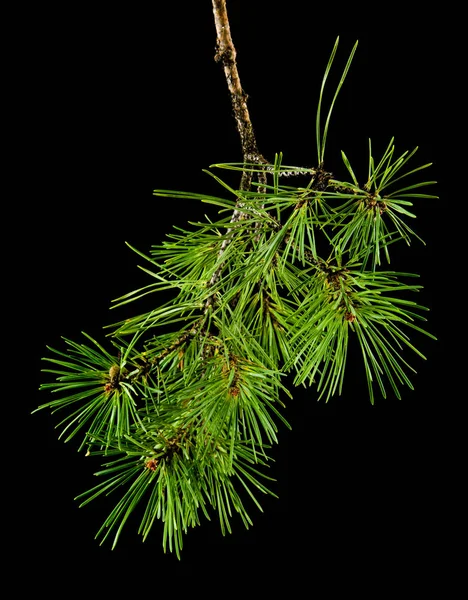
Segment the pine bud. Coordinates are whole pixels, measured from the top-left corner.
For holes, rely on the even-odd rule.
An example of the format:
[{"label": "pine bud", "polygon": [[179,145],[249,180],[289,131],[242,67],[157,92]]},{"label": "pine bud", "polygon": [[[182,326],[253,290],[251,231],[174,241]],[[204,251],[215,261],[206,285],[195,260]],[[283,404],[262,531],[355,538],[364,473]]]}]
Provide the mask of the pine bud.
[{"label": "pine bud", "polygon": [[120,369],[118,365],[114,365],[110,368],[109,373],[110,381],[112,385],[114,385],[118,382],[120,373]]}]

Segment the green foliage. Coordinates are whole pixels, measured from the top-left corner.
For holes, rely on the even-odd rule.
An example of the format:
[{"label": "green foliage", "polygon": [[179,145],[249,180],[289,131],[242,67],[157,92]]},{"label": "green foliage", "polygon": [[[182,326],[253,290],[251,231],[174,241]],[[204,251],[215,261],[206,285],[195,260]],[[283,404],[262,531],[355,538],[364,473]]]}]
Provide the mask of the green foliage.
[{"label": "green foliage", "polygon": [[[411,387],[408,353],[424,358],[409,336],[413,331],[432,337],[423,327],[425,309],[412,298],[422,287],[413,283],[416,275],[380,269],[384,260],[388,266],[393,245],[401,240],[409,245],[416,235],[409,226],[411,200],[436,198],[419,190],[435,182],[413,180],[427,165],[408,167],[417,150],[396,157],[392,138],[381,159],[374,159],[369,141],[369,167],[364,183],[360,184],[345,153],[341,155],[351,181],[338,181],[324,167],[324,151],[331,112],[354,53],[354,47],[332,101],[322,134],[321,113],[324,87],[336,50],[335,45],[323,82],[317,114],[317,168],[283,167],[280,153],[272,164],[216,164],[207,173],[221,185],[223,193],[216,197],[182,191],[156,190],[154,195],[175,200],[183,198],[218,206],[218,219],[191,223],[184,229],[177,228],[147,254],[135,250],[143,260],[149,284],[117,299],[113,306],[121,308],[153,295],[155,308],[113,324],[109,336],[109,351],[87,335],[88,345],[65,340],[65,350],[51,349],[45,360],[54,379],[40,386],[55,396],[36,410],[47,408],[65,414],[58,426],[65,441],[79,437],[79,450],[103,457],[104,468],[96,474],[103,481],[79,497],[84,505],[102,494],[123,493],[97,535],[103,540],[112,535],[114,547],[129,516],[137,508],[143,511],[139,533],[146,539],[158,519],[163,522],[163,546],[180,556],[185,532],[216,512],[223,533],[231,531],[231,520],[236,513],[247,527],[251,524],[246,502],[259,506],[258,494],[271,494],[268,485],[269,448],[278,441],[277,431],[284,399],[290,394],[283,384],[285,374],[292,374],[296,385],[314,386],[317,396],[326,400],[341,393],[351,337],[360,347],[370,400],[374,404],[377,390],[385,397],[388,384],[398,398],[402,384]],[[234,189],[218,174],[224,170],[251,173],[251,189]],[[287,185],[291,177],[300,177],[303,185]]]}]

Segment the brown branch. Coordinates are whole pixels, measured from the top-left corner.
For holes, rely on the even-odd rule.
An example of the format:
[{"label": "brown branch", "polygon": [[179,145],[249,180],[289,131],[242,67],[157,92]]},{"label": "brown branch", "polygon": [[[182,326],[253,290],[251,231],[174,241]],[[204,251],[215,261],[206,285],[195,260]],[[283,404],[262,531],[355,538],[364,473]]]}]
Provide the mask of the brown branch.
[{"label": "brown branch", "polygon": [[[245,163],[266,163],[265,159],[259,152],[247,104],[247,96],[242,87],[236,62],[237,54],[232,39],[226,5],[226,0],[212,0],[215,25],[217,34],[217,51],[214,59],[223,65],[237,127],[241,140],[243,159]],[[251,174],[244,172],[240,189],[250,189]]]},{"label": "brown branch", "polygon": [[[237,55],[231,35],[229,20],[226,5],[226,0],[212,0],[214,18],[217,35],[217,49],[214,61],[222,63],[227,83],[237,127],[240,137],[244,163],[268,163],[259,152],[247,104],[247,94],[243,91],[236,62]],[[252,178],[252,172],[246,168],[243,172],[239,190],[250,190]],[[232,223],[239,221],[242,217],[242,202],[239,198],[231,219]],[[227,247],[231,243],[234,232],[232,228],[223,242],[219,252],[219,256],[223,255]],[[216,284],[221,276],[223,265],[221,264],[213,275],[208,285],[210,287]],[[266,186],[266,173],[261,169],[257,175],[259,183],[264,187]],[[207,299],[205,306],[205,311],[213,304],[214,294]]]}]

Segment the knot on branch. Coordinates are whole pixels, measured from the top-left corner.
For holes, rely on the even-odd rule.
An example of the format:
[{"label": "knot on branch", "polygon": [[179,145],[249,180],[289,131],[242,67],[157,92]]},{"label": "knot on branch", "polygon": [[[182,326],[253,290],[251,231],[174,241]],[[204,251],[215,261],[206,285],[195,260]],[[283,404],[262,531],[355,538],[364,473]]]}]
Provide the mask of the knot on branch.
[{"label": "knot on branch", "polygon": [[182,446],[185,445],[188,439],[189,432],[187,428],[182,427],[177,430],[174,433],[171,437],[167,438],[161,433],[157,437],[162,441],[156,446],[160,450],[153,450],[154,455],[144,461],[145,468],[151,471],[156,471],[161,462],[164,461],[167,463],[171,462],[175,455],[180,455],[182,451]]},{"label": "knot on branch", "polygon": [[315,191],[324,191],[328,188],[329,182],[332,177],[332,173],[324,170],[322,163],[317,169],[315,173],[314,181],[312,186]]},{"label": "knot on branch", "polygon": [[[296,209],[298,209],[315,197],[315,192],[321,192],[326,190],[329,186],[329,182],[333,175],[332,173],[324,170],[322,164],[314,171],[314,179],[310,187],[311,188],[309,192],[303,195],[301,199],[296,205]],[[300,172],[296,172],[295,175],[301,174]],[[286,172],[287,176],[291,173]]]},{"label": "knot on branch", "polygon": [[374,194],[369,194],[365,201],[365,206],[368,210],[373,212],[376,215],[378,212],[381,216],[387,209],[387,203],[376,193],[372,193]]},{"label": "knot on branch", "polygon": [[226,67],[230,67],[235,64],[235,57],[232,48],[228,47],[222,47],[219,43],[216,48],[216,52],[214,58],[215,62],[220,62]]},{"label": "knot on branch", "polygon": [[341,291],[341,282],[346,280],[346,276],[347,270],[346,268],[339,269],[337,270],[329,267],[325,270],[326,278],[326,282],[329,287],[334,291]]}]

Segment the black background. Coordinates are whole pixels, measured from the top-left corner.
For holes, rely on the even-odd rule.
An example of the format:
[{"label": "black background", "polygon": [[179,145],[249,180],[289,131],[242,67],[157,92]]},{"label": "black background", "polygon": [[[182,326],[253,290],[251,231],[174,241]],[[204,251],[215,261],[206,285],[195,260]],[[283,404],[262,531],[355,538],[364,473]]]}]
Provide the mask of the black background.
[{"label": "black background", "polygon": [[92,466],[74,448],[56,440],[55,420],[45,412],[29,415],[47,397],[38,391],[45,345],[60,346],[62,335],[79,341],[81,330],[102,339],[102,327],[118,319],[109,310],[110,301],[148,280],[137,267],[142,260],[125,245],[125,241],[145,252],[173,227],[214,213],[208,205],[154,198],[152,189],[186,189],[215,194],[221,191],[202,170],[215,162],[240,161],[240,145],[222,68],[214,60],[216,34],[209,0],[148,8],[133,6],[104,9],[68,4],[66,9],[29,11],[15,22],[19,34],[11,49],[11,124],[14,130],[9,158],[16,191],[9,208],[14,212],[13,247],[24,250],[13,269],[21,318],[7,320],[13,325],[18,370],[10,396],[16,412],[14,470],[21,480],[13,504],[19,506],[17,560],[53,566],[57,564],[92,565],[130,564],[185,575],[206,567],[246,569],[262,562],[269,574],[340,568],[357,561],[352,586],[359,586],[366,565],[393,581],[404,574],[442,585],[448,536],[458,528],[460,437],[463,397],[456,363],[466,350],[454,351],[453,330],[462,336],[464,308],[457,302],[459,271],[453,271],[455,229],[464,216],[453,197],[457,169],[451,148],[463,126],[457,89],[458,40],[456,23],[443,14],[417,14],[397,5],[283,3],[241,1],[229,3],[232,33],[238,54],[238,64],[260,150],[270,160],[282,150],[285,165],[315,165],[315,114],[322,75],[337,35],[341,38],[329,89],[336,83],[355,40],[360,44],[336,106],[327,143],[328,169],[344,176],[339,150],[344,150],[364,180],[369,136],[382,151],[393,135],[399,153],[420,146],[412,164],[434,163],[426,176],[439,182],[433,190],[441,199],[418,202],[415,229],[428,245],[415,243],[397,252],[394,266],[422,274],[421,303],[431,308],[428,327],[439,340],[417,339],[428,360],[415,359],[415,391],[404,389],[402,401],[391,395],[370,405],[361,371],[351,368],[342,397],[317,403],[314,390],[297,392],[285,411],[293,431],[281,430],[274,471],[279,499],[265,498],[263,514],[252,508],[254,527],[247,532],[235,519],[233,536],[222,537],[215,519],[186,535],[182,563],[162,551],[159,525],[144,545],[136,533],[137,519],[130,523],[115,551],[92,538],[113,504],[105,499],[80,510],[72,498],[95,483]]}]

